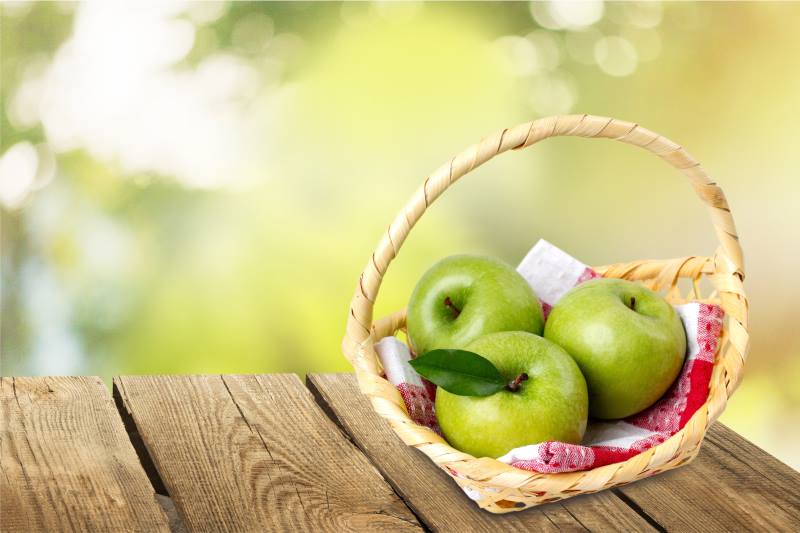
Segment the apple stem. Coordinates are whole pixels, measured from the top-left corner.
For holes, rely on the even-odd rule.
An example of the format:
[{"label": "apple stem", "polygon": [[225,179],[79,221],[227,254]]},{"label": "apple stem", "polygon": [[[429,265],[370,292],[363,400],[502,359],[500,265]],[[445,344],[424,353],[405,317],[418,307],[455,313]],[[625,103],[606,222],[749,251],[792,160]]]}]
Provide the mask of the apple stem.
[{"label": "apple stem", "polygon": [[460,314],[461,310],[457,308],[450,298],[449,296],[444,299],[444,305],[449,308],[452,312],[453,314],[453,318],[457,318]]},{"label": "apple stem", "polygon": [[634,310],[635,308],[635,301],[636,303],[635,297],[631,297],[630,302],[630,309]]},{"label": "apple stem", "polygon": [[520,387],[522,382],[528,379],[527,373],[521,373],[511,381],[507,384],[506,388],[511,391],[514,392],[518,391]]}]

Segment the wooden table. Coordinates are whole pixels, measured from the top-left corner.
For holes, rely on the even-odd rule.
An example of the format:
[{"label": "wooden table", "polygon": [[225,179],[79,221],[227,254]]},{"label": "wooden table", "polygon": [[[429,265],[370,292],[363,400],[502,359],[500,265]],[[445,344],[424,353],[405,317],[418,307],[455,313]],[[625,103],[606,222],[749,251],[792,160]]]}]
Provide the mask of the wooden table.
[{"label": "wooden table", "polygon": [[295,374],[272,375],[152,376],[116,378],[112,395],[98,377],[1,378],[2,424],[0,431],[0,531],[263,531],[286,530],[341,531],[492,531],[503,530],[692,531],[800,531],[800,475],[721,424],[714,425],[698,457],[691,465],[624,487],[504,515],[492,515],[475,507],[450,479],[417,450],[405,446],[359,395],[352,374],[310,375],[305,386]]}]

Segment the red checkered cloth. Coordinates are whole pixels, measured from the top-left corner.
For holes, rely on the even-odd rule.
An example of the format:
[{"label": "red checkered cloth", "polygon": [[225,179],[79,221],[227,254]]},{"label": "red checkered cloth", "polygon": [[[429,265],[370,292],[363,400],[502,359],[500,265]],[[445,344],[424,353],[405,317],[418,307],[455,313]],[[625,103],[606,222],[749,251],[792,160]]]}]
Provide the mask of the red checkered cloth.
[{"label": "red checkered cloth", "polygon": [[701,303],[690,303],[675,307],[683,322],[687,333],[687,357],[680,375],[667,393],[657,402],[646,410],[623,420],[608,422],[591,421],[581,445],[558,442],[547,442],[516,448],[498,459],[521,469],[548,473],[586,470],[626,460],[666,440],[680,430],[707,399],[714,358],[722,326],[723,311],[717,306]]},{"label": "red checkered cloth", "polygon": [[[547,442],[520,447],[510,451],[498,460],[526,470],[549,473],[579,471],[623,461],[664,441],[681,429],[707,398],[713,363],[722,327],[723,312],[718,306],[695,302],[674,307],[680,316],[687,334],[687,356],[681,374],[665,396],[649,408],[627,419],[610,422],[590,421],[583,443],[579,445],[557,442]],[[533,288],[542,303],[546,317],[553,305],[575,285],[600,276],[595,271],[544,240],[540,240],[526,256],[517,269]],[[396,337],[387,337],[376,343],[375,347],[383,365],[387,379],[398,388],[412,420],[441,434],[435,415],[435,386],[417,374],[410,365],[411,354],[407,346]]]},{"label": "red checkered cloth", "polygon": [[375,348],[380,358],[387,380],[396,386],[402,397],[411,419],[418,424],[429,427],[438,433],[440,432],[434,409],[435,391],[436,387],[431,383],[423,378],[410,366],[409,362],[412,357],[407,345],[395,337],[386,337],[375,344]]}]

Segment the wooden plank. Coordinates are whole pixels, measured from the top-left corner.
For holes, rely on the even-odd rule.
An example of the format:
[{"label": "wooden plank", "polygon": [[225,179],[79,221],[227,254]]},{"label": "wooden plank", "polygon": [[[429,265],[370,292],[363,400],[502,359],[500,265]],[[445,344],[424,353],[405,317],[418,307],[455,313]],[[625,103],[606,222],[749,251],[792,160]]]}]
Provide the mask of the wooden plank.
[{"label": "wooden plank", "polygon": [[296,375],[227,376],[123,377],[114,380],[115,392],[132,417],[157,470],[188,531],[356,530],[421,531],[418,521],[366,458],[339,430],[318,407],[310,393]]},{"label": "wooden plank", "polygon": [[166,517],[156,501],[154,491],[138,460],[106,387],[98,377],[62,377],[30,378],[4,377],[0,380],[0,403],[2,410],[0,433],[0,505],[0,531],[169,531]]},{"label": "wooden plank", "polygon": [[787,466],[720,423],[715,423],[707,436],[696,459],[687,466],[617,489],[633,504],[669,530],[692,531],[800,531],[800,473]]},{"label": "wooden plank", "polygon": [[403,444],[391,429],[386,421],[373,412],[367,401],[360,394],[353,374],[313,374],[308,376],[307,384],[319,401],[369,457],[429,529],[436,531],[464,531],[535,530],[648,531],[654,530],[643,518],[610,491],[577,497],[515,513],[493,515],[480,509],[464,495],[456,483],[419,451]]}]

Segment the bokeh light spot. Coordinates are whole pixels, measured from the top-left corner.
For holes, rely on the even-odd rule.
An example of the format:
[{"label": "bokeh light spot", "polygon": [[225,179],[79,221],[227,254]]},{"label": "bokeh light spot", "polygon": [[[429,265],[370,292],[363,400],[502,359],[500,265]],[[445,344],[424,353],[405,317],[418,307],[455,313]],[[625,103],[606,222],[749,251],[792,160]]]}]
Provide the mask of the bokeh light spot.
[{"label": "bokeh light spot", "polygon": [[253,13],[247,15],[240,20],[236,22],[231,35],[231,40],[234,46],[248,53],[257,53],[264,50],[269,40],[273,37],[274,31],[274,24],[271,18],[262,13]]},{"label": "bokeh light spot", "polygon": [[228,2],[208,0],[188,2],[187,13],[190,19],[199,24],[203,25],[207,25],[221,18],[227,12],[229,4]]},{"label": "bokeh light spot", "polygon": [[602,0],[584,0],[580,1],[558,0],[550,0],[545,2],[533,1],[529,4],[531,13],[535,21],[541,26],[548,29],[576,29],[588,27],[596,23],[602,19],[604,11],[604,4]]},{"label": "bokeh light spot", "polygon": [[594,50],[595,59],[601,70],[610,75],[620,77],[628,76],[635,71],[638,63],[638,55],[636,49],[631,42],[624,38],[619,36],[609,36],[600,39],[595,45]]},{"label": "bokeh light spot", "polygon": [[557,68],[561,62],[561,57],[560,42],[558,34],[554,32],[543,30],[536,30],[526,35],[526,39],[532,42],[537,52],[538,61],[542,69],[551,71]]},{"label": "bokeh light spot", "polygon": [[652,28],[656,27],[661,23],[663,15],[663,4],[659,1],[637,1],[635,2],[626,2],[622,4],[625,11],[626,18],[632,25],[642,28]]},{"label": "bokeh light spot", "polygon": [[529,101],[532,108],[541,115],[553,115],[570,113],[577,99],[577,84],[571,76],[562,73],[540,76],[533,80]]},{"label": "bokeh light spot", "polygon": [[565,46],[567,53],[571,58],[579,63],[587,65],[592,65],[596,63],[595,56],[595,46],[598,41],[603,38],[603,34],[597,29],[593,27],[585,29],[567,32],[565,36]]},{"label": "bokeh light spot", "polygon": [[531,40],[514,35],[509,35],[498,38],[494,41],[493,45],[497,60],[501,66],[510,74],[518,76],[525,76],[537,73],[542,70],[543,66],[538,49]]},{"label": "bokeh light spot", "polygon": [[16,209],[22,206],[33,186],[36,178],[38,165],[38,156],[35,148],[30,142],[24,141],[11,146],[0,159],[0,202],[9,209]]}]

